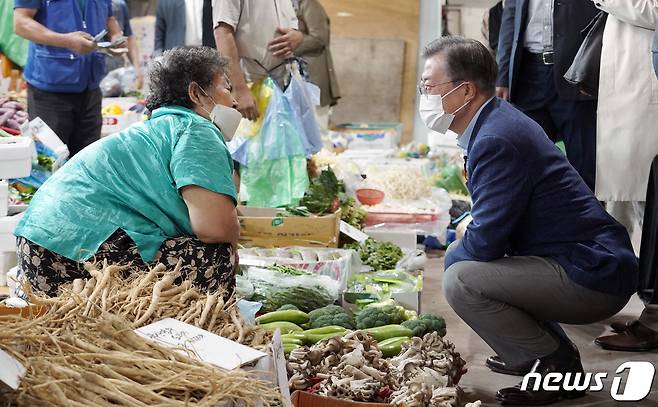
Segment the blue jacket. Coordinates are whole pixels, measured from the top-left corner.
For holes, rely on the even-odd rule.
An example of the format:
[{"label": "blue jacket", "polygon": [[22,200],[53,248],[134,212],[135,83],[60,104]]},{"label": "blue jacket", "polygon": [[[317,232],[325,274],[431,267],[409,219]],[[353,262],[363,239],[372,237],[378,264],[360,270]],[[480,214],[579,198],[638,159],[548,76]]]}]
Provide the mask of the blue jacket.
[{"label": "blue jacket", "polygon": [[545,134],[540,126],[505,101],[494,99],[482,111],[476,123],[469,143],[467,156],[468,188],[473,200],[472,221],[464,237],[445,258],[445,269],[457,261],[474,261],[487,262],[509,256],[537,256],[553,258],[562,266],[572,281],[590,289],[619,296],[628,296],[635,292],[638,281],[638,263],[626,230],[607,213],[566,158]]},{"label": "blue jacket", "polygon": [[[554,78],[556,88],[560,97],[571,100],[592,99],[582,95],[577,89],[567,83],[563,76],[571,65],[583,39],[581,32],[599,11],[591,0],[553,0],[553,20]],[[497,60],[499,67],[497,86],[509,87],[510,95],[510,100],[514,103],[516,99],[517,90],[516,86],[520,73],[524,44],[524,36],[527,25],[529,0],[506,0],[504,8],[498,41]]]},{"label": "blue jacket", "polygon": [[[97,89],[105,71],[104,55],[96,52],[82,56],[74,53],[70,50],[65,48],[44,45],[31,42],[29,47],[28,58],[24,72],[24,76],[27,82],[38,89],[49,92],[66,93],[79,93],[84,91]],[[107,27],[107,19],[112,15],[111,0],[86,0],[84,14],[80,9],[78,0],[15,0],[14,7],[38,10],[33,19],[53,31],[61,33],[84,31],[95,36]]]},{"label": "blue jacket", "polygon": [[157,55],[164,51],[185,45],[186,35],[186,14],[185,0],[159,0],[157,4],[155,34],[154,53]]}]

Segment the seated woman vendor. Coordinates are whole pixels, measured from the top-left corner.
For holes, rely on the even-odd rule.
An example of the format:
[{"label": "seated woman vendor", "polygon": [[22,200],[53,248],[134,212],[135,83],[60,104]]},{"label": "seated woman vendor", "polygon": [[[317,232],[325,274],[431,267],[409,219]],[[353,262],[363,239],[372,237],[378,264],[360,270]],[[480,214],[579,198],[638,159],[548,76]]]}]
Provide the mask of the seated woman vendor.
[{"label": "seated woman vendor", "polygon": [[203,289],[215,290],[222,286],[232,292],[234,287],[235,250],[239,234],[239,226],[236,209],[236,188],[233,181],[233,163],[225,141],[233,136],[240,119],[227,77],[228,61],[211,48],[195,47],[170,50],[151,69],[147,107],[152,113],[150,119],[90,145],[59,170],[39,189],[16,230],[19,266],[34,289],[53,296],[61,285],[88,276],[81,262],[92,260],[143,267],[160,262],[172,268],[182,259],[181,275]]}]

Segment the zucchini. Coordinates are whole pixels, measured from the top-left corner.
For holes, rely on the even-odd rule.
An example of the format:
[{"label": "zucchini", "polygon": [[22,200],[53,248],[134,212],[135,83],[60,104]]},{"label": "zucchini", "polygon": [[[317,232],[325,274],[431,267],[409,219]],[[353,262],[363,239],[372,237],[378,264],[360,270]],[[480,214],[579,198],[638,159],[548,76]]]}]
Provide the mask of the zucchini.
[{"label": "zucchini", "polygon": [[313,345],[321,341],[335,337],[343,337],[348,330],[343,328],[343,330],[330,333],[320,334],[305,334],[304,343],[308,345]]},{"label": "zucchini", "polygon": [[291,333],[283,334],[282,333],[281,339],[282,337],[282,341],[285,341],[287,339],[296,339],[301,340],[303,341],[305,337],[305,333],[303,332],[289,332]]},{"label": "zucchini", "polygon": [[409,337],[413,336],[413,332],[411,330],[400,325],[386,325],[384,326],[366,329],[363,331],[371,335],[379,342],[381,342],[387,339],[398,337]]},{"label": "zucchini", "polygon": [[303,343],[302,339],[295,338],[291,337],[286,337],[282,336],[282,342],[284,345],[289,344],[293,344],[301,346],[303,345]]},{"label": "zucchini", "polygon": [[296,344],[283,344],[284,355],[285,354],[287,355],[295,349],[299,348],[300,346]]},{"label": "zucchini", "polygon": [[291,322],[285,321],[276,321],[278,322],[273,322],[266,324],[260,325],[260,328],[265,329],[266,331],[273,332],[277,330],[275,329],[280,329],[282,334],[287,334],[293,332],[302,332],[302,329],[297,325]]},{"label": "zucchini", "polygon": [[334,326],[329,326],[318,328],[311,329],[307,330],[304,331],[304,334],[327,334],[337,332],[345,331],[346,328],[341,326],[333,325]]},{"label": "zucchini", "polygon": [[265,314],[258,317],[255,320],[257,324],[266,324],[274,322],[285,321],[294,323],[298,325],[307,323],[309,320],[309,316],[305,312],[297,310],[284,310],[280,311],[276,311]]},{"label": "zucchini", "polygon": [[378,348],[382,353],[384,357],[392,357],[396,356],[400,354],[402,345],[412,339],[408,337],[395,337],[383,341],[378,344]]}]

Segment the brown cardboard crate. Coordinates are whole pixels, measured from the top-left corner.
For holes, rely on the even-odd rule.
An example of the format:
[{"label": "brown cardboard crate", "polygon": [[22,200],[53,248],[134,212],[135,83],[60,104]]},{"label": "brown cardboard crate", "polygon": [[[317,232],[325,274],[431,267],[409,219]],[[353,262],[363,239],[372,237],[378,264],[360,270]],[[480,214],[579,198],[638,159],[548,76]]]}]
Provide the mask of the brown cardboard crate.
[{"label": "brown cardboard crate", "polygon": [[292,404],[296,407],[391,407],[391,404],[381,403],[353,402],[353,401],[326,397],[302,391],[295,391],[292,395]]},{"label": "brown cardboard crate", "polygon": [[238,213],[241,227],[240,236],[240,244],[249,247],[263,247],[267,248],[296,246],[315,247],[337,247],[340,230],[340,212],[329,215],[314,217],[276,217],[280,210],[273,208],[260,208],[239,206]]},{"label": "brown cardboard crate", "polygon": [[17,308],[0,305],[0,316],[15,315],[19,315],[24,318],[35,318],[44,315],[48,311],[48,307],[46,306],[31,305],[23,308]]}]

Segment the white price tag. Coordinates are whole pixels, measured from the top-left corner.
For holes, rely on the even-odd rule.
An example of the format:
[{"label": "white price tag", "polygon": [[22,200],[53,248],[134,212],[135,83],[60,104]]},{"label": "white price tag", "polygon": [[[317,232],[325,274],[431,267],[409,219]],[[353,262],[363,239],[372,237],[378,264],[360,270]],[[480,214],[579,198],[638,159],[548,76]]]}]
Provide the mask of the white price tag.
[{"label": "white price tag", "polygon": [[234,369],[268,355],[259,351],[222,337],[205,330],[172,318],[167,318],[135,330],[140,335],[146,338],[173,348],[182,348],[180,352],[186,354],[185,349],[202,361],[230,370]]},{"label": "white price tag", "polygon": [[279,387],[281,394],[284,407],[292,407],[291,396],[289,390],[286,363],[283,347],[280,330],[278,329],[274,332],[272,344],[274,366],[276,377],[276,381]]},{"label": "white price tag", "polygon": [[26,371],[25,367],[17,360],[9,354],[1,350],[0,351],[0,381],[5,383],[14,390],[17,390],[20,384],[21,379],[25,375]]},{"label": "white price tag", "polygon": [[349,224],[344,221],[340,221],[340,232],[345,234],[356,241],[362,243],[370,237],[365,233]]}]

